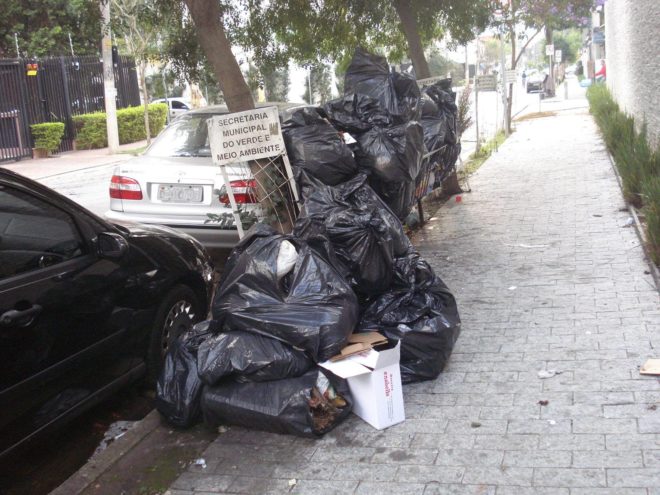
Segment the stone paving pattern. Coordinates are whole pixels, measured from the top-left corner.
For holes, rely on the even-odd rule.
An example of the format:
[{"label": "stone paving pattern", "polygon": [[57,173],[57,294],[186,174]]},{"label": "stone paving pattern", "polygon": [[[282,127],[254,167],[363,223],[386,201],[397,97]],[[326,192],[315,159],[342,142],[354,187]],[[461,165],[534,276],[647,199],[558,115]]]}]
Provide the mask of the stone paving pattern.
[{"label": "stone paving pattern", "polygon": [[[658,293],[649,274],[634,228],[624,226],[628,218],[617,182],[593,122],[584,107],[519,124],[518,130],[471,179],[472,194],[463,194],[463,202],[446,204],[416,238],[416,245],[453,291],[459,303],[464,328],[446,370],[437,380],[404,386],[406,422],[379,432],[354,416],[321,439],[312,440],[234,428],[219,436],[204,454],[208,468],[191,467],[171,486],[170,495],[221,493],[489,494],[502,495],[659,495],[660,486],[660,384],[657,378],[639,376],[638,367],[649,357],[658,357],[660,318]],[[552,378],[540,379],[536,373],[542,369],[562,371]]]}]

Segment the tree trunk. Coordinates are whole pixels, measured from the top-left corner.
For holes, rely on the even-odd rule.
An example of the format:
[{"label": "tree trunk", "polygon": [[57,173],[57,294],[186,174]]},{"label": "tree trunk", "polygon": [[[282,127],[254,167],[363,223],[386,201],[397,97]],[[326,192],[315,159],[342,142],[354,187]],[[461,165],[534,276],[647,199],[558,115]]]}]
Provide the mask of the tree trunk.
[{"label": "tree trunk", "polygon": [[425,57],[424,50],[418,30],[417,22],[411,0],[394,0],[395,8],[401,22],[401,27],[408,44],[408,53],[414,67],[417,79],[423,79],[431,77],[428,63]]},{"label": "tree trunk", "polygon": [[234,55],[222,24],[220,7],[218,0],[184,0],[196,27],[197,38],[217,78],[228,108],[232,112],[254,109],[255,107],[251,93]]},{"label": "tree trunk", "polygon": [[[149,100],[147,87],[146,84],[146,63],[144,60],[140,60],[139,65],[139,71],[140,83],[142,86],[144,105],[144,118],[146,137],[147,145],[151,145],[151,140],[150,123],[148,109]],[[169,113],[169,108],[167,109],[168,113]]]},{"label": "tree trunk", "polygon": [[[550,57],[549,71],[549,75],[548,80],[546,87],[546,94],[549,96],[555,96],[555,89],[554,66],[554,52]],[[550,45],[553,44],[553,30],[546,25],[546,45]]]}]

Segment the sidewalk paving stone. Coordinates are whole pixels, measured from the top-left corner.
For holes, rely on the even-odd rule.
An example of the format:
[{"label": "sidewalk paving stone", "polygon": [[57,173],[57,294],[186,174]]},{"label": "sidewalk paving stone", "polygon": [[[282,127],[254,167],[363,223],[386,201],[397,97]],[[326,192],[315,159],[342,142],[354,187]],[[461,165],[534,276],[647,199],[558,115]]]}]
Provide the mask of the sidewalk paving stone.
[{"label": "sidewalk paving stone", "polygon": [[[378,432],[354,416],[321,439],[298,439],[232,427],[203,453],[208,463],[219,460],[211,474],[188,470],[170,490],[211,490],[296,493],[398,493],[506,495],[660,495],[660,412],[648,408],[660,403],[660,380],[638,375],[638,366],[655,354],[660,341],[660,301],[635,231],[623,227],[628,217],[621,193],[597,130],[582,101],[570,100],[571,110],[562,111],[557,103],[558,116],[525,121],[470,180],[472,191],[460,203],[448,202],[412,240],[456,296],[464,327],[444,373],[436,380],[404,387],[408,417],[405,422]],[[226,466],[261,464],[264,470],[248,475],[244,470],[226,471]],[[536,373],[545,368],[564,372],[542,380]],[[296,479],[291,490],[282,480]]]}]

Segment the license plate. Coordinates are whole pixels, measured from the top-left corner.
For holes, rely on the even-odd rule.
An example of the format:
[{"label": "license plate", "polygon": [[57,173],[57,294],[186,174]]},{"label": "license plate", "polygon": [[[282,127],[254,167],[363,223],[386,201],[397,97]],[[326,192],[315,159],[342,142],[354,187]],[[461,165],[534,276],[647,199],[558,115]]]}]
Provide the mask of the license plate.
[{"label": "license plate", "polygon": [[165,184],[163,185],[159,185],[158,192],[158,199],[163,202],[182,203],[198,203],[203,201],[203,190],[202,186],[188,185],[169,185]]}]

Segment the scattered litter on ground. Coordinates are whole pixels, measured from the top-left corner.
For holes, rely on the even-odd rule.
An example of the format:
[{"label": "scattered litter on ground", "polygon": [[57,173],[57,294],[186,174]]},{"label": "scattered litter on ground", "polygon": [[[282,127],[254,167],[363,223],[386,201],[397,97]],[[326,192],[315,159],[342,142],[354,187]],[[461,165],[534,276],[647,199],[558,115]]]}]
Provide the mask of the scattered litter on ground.
[{"label": "scattered litter on ground", "polygon": [[647,407],[648,410],[652,410],[653,411],[657,410],[657,405],[653,404]]},{"label": "scattered litter on ground", "polygon": [[660,375],[660,359],[654,358],[656,359],[649,359],[644,363],[640,369],[640,374],[647,375]]},{"label": "scattered litter on ground", "polygon": [[455,202],[457,203],[461,203],[462,201],[462,196],[458,195],[456,196],[455,197]]},{"label": "scattered litter on ground", "polygon": [[517,288],[517,286],[511,286],[507,289],[510,291],[516,290]]},{"label": "scattered litter on ground", "polygon": [[136,421],[118,421],[110,424],[99,445],[94,452],[93,457],[101,452],[102,452],[112,443],[120,438],[135,425]]},{"label": "scattered litter on ground", "polygon": [[553,377],[562,373],[562,371],[554,370],[550,369],[552,370],[542,370],[538,371],[537,376],[542,379],[545,379]]},{"label": "scattered litter on ground", "polygon": [[556,425],[556,421],[551,419],[546,421],[548,422],[547,423],[552,426]]},{"label": "scattered litter on ground", "polygon": [[601,217],[604,215],[598,214],[594,214],[591,216],[596,217]]},{"label": "scattered litter on ground", "polygon": [[288,480],[288,485],[289,487],[293,487],[297,485],[297,481],[294,477],[293,479]]},{"label": "scattered litter on ground", "polygon": [[229,428],[223,425],[222,425],[217,428],[218,433],[222,434],[226,433],[229,429]]},{"label": "scattered litter on ground", "polygon": [[518,247],[528,249],[539,249],[544,248],[549,246],[546,244],[528,244],[522,243],[514,244],[504,243],[505,246],[512,247]]},{"label": "scattered litter on ground", "polygon": [[590,331],[586,331],[585,333],[586,335],[590,335],[593,333]]},{"label": "scattered litter on ground", "polygon": [[471,422],[470,426],[473,428],[478,428],[482,426],[483,425],[479,422]]},{"label": "scattered litter on ground", "polygon": [[539,399],[538,404],[542,406],[546,406],[550,403],[549,402],[548,400],[540,400]]},{"label": "scattered litter on ground", "polygon": [[633,217],[629,217],[626,221],[622,226],[624,228],[626,228],[632,226],[634,223],[634,219]]},{"label": "scattered litter on ground", "polygon": [[200,459],[196,459],[193,463],[194,466],[198,466],[202,468],[202,469],[206,469],[207,465],[205,459],[203,458],[198,458]]}]

